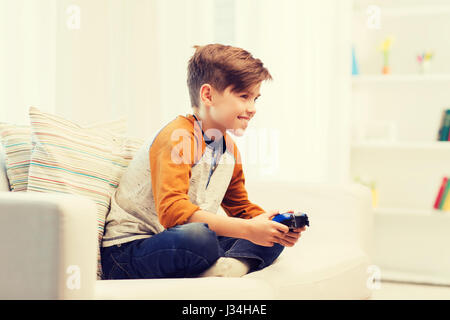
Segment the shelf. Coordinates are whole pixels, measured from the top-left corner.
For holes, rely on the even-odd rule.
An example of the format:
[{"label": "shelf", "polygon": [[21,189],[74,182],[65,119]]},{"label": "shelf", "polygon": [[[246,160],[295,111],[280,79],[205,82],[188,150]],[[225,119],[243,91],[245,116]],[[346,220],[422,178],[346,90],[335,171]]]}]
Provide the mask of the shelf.
[{"label": "shelf", "polygon": [[400,270],[393,270],[388,267],[383,267],[381,274],[381,281],[390,282],[394,282],[412,284],[421,284],[441,286],[450,286],[450,279],[447,273],[441,273],[437,274],[424,272],[415,272]]},{"label": "shelf", "polygon": [[[434,44],[446,44],[446,33],[441,31],[449,26],[450,16],[450,0],[439,4],[428,1],[393,1],[376,0],[354,2],[352,25],[352,42],[357,50],[356,54],[361,73],[352,77],[352,104],[354,115],[352,122],[352,138],[349,170],[352,177],[360,177],[364,181],[376,182],[378,207],[373,208],[373,248],[372,263],[380,268],[380,275],[383,280],[450,285],[450,248],[445,244],[450,243],[450,211],[437,210],[433,208],[443,177],[448,176],[450,156],[450,141],[437,141],[439,127],[437,121],[439,112],[446,107],[450,85],[450,71],[432,61],[429,72],[422,73],[416,59],[418,52],[411,48],[432,48]],[[403,40],[400,48],[393,47],[403,61],[388,75],[381,74],[381,55],[374,53],[374,46],[390,33]],[[376,5],[380,10],[367,11],[369,5]],[[423,110],[425,105],[430,110]]]},{"label": "shelf", "polygon": [[[431,5],[429,6],[423,6],[401,7],[388,7],[378,6],[380,9],[381,18],[388,17],[414,17],[427,16],[446,15],[450,15],[450,5]],[[368,7],[366,7],[359,9],[354,9],[354,14],[358,16],[366,16],[367,12],[366,11]]]},{"label": "shelf", "polygon": [[450,74],[395,74],[385,75],[379,74],[381,75],[360,75],[352,76],[352,84],[392,84],[399,83],[397,84],[406,83],[419,83],[421,84],[425,82],[448,81],[450,82]]},{"label": "shelf", "polygon": [[433,208],[429,209],[425,209],[403,208],[374,208],[374,213],[380,215],[403,215],[418,216],[429,217],[433,216],[434,217],[436,216],[449,218],[450,216],[450,212],[447,211],[437,210]]},{"label": "shelf", "polygon": [[352,145],[352,149],[377,149],[400,150],[411,150],[426,151],[441,150],[450,151],[450,141],[439,141],[407,142],[387,142],[379,141],[381,142],[369,141],[364,142],[354,143]]}]

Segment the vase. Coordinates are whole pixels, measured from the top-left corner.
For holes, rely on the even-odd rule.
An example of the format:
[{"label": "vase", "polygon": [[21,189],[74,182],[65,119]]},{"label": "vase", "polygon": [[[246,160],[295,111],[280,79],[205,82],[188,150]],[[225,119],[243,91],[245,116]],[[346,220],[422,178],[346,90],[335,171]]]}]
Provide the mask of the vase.
[{"label": "vase", "polygon": [[431,62],[428,60],[423,61],[420,65],[420,72],[424,74],[429,73],[431,65]]}]

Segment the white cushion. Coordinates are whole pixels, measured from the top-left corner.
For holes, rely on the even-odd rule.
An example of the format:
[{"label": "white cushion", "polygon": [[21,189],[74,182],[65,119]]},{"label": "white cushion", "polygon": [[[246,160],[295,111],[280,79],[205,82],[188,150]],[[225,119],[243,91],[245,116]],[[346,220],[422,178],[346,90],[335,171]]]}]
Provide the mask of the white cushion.
[{"label": "white cushion", "polygon": [[273,264],[262,270],[248,274],[240,278],[224,278],[218,277],[171,279],[113,280],[100,280],[96,281],[95,299],[177,299],[181,300],[212,299],[257,299],[367,299],[372,294],[367,285],[369,261],[367,255],[358,248],[347,247],[339,245],[320,245],[309,247],[300,245],[286,249]]},{"label": "white cushion", "polygon": [[[370,191],[357,185],[335,185],[316,183],[305,183],[291,182],[260,184],[253,182],[246,184],[250,200],[260,205],[266,210],[273,209],[303,211],[307,213],[310,219],[310,227],[304,232],[295,246],[291,248],[287,247],[273,264],[262,270],[248,274],[240,278],[210,278],[210,282],[199,278],[195,281],[202,281],[201,291],[191,289],[194,281],[184,279],[108,280],[97,281],[95,298],[100,299],[164,299],[170,297],[181,299],[186,295],[191,299],[219,299],[232,297],[238,299],[252,299],[269,286],[274,299],[366,299],[372,294],[368,286],[370,259],[368,253],[367,238],[371,238],[371,204]],[[249,279],[260,282],[252,282],[253,292],[243,291]],[[225,287],[226,296],[216,289]],[[151,288],[157,288],[161,293],[155,292]],[[220,209],[218,214],[223,214]]]},{"label": "white cushion", "polygon": [[363,251],[356,247],[350,247],[329,244],[308,246],[302,244],[300,239],[296,246],[291,248],[286,248],[274,264],[262,270],[245,275],[243,278],[262,279],[273,286],[276,299],[366,299],[372,294],[367,286],[369,258]]},{"label": "white cushion", "polygon": [[[370,258],[362,249],[359,243],[349,239],[346,230],[336,230],[336,220],[323,217],[318,214],[311,222],[311,229],[307,229],[302,235],[294,247],[286,247],[280,256],[269,266],[262,270],[250,273],[240,278],[223,278],[217,277],[186,279],[153,279],[131,280],[102,280],[96,282],[95,299],[230,299],[287,299],[366,299],[370,297],[372,292],[368,286],[369,275]],[[341,237],[326,237],[340,233]]]},{"label": "white cushion", "polygon": [[281,212],[292,210],[308,213],[310,226],[303,235],[315,243],[330,243],[355,244],[371,257],[373,253],[373,234],[374,216],[370,189],[357,183],[345,184],[293,182],[277,182],[259,183],[249,180],[246,184],[250,200],[266,210],[277,209]]}]

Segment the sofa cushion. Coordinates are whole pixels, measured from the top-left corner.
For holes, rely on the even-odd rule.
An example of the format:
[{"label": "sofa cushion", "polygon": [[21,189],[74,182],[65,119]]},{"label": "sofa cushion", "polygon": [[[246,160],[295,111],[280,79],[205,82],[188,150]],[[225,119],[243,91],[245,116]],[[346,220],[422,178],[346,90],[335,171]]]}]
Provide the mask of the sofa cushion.
[{"label": "sofa cushion", "polygon": [[[269,266],[259,271],[253,272],[238,278],[226,278],[214,277],[187,279],[107,280],[97,281],[95,299],[231,299],[368,299],[372,293],[369,285],[371,260],[359,243],[348,237],[346,229],[336,229],[336,219],[324,215],[318,210],[312,210],[310,227],[303,233],[294,247],[286,247],[279,257]],[[299,187],[297,193],[304,195],[303,200],[308,200],[304,190]],[[366,199],[369,204],[371,199]]]},{"label": "sofa cushion", "polygon": [[296,246],[286,249],[273,264],[259,271],[253,272],[239,278],[207,277],[203,278],[118,280],[102,280],[96,282],[95,299],[188,299],[192,300],[203,299],[213,300],[234,299],[256,300],[263,299],[271,300],[276,299],[366,299],[371,296],[371,292],[367,285],[369,260],[366,254],[357,247],[353,247],[341,244],[321,244],[303,245],[300,241]]},{"label": "sofa cushion", "polygon": [[372,295],[367,283],[369,278],[368,269],[370,262],[369,258],[359,247],[346,245],[328,243],[307,245],[302,244],[301,237],[299,241],[293,248],[287,248],[272,265],[262,270],[247,274],[242,278],[260,279],[266,281],[273,287],[275,299],[366,299]]},{"label": "sofa cushion", "polygon": [[[104,230],[105,217],[110,207],[110,199],[111,195],[118,185],[122,174],[138,149],[145,142],[140,139],[117,135],[108,130],[94,128],[82,127],[61,117],[42,112],[37,108],[31,106],[29,112],[31,124],[33,150],[30,161],[27,192],[67,193],[79,195],[89,198],[96,204],[98,229],[98,245],[100,246]],[[98,277],[101,277],[100,252],[98,249]]]},{"label": "sofa cushion", "polygon": [[[31,129],[30,125],[19,125],[8,123],[0,123],[0,137],[5,153],[5,158],[6,172],[9,182],[11,192],[20,192],[27,191],[29,167],[30,163],[32,148],[31,133]],[[121,118],[116,120],[96,123],[85,128],[95,128],[109,130],[114,133],[119,134],[125,134],[127,129],[127,122],[126,118]]]}]

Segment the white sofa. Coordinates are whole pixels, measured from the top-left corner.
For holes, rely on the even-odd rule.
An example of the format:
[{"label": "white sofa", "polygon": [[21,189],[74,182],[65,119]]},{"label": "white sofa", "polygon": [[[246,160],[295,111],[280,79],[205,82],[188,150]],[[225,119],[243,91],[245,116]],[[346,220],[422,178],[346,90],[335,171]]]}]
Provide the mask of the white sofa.
[{"label": "white sofa", "polygon": [[10,192],[0,151],[0,224],[2,228],[0,235],[0,250],[2,257],[0,265],[0,299],[224,299],[367,299],[371,296],[369,267],[371,263],[373,219],[370,190],[357,184],[345,185],[291,183],[250,183],[246,184],[250,200],[267,209],[306,211],[310,219],[310,226],[294,247],[285,249],[278,259],[270,266],[262,270],[248,274],[240,278],[221,278],[217,277],[173,279],[119,280],[96,280],[96,258],[97,242],[95,205],[92,201],[75,195],[14,192]]}]

